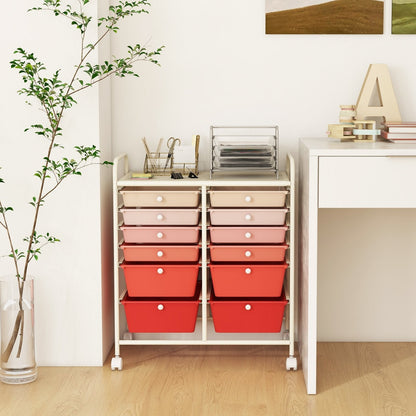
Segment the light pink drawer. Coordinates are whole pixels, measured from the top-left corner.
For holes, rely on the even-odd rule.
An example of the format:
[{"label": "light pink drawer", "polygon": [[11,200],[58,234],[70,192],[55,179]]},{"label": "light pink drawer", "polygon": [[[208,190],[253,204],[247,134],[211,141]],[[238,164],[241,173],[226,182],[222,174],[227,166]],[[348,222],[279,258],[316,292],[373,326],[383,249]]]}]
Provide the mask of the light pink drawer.
[{"label": "light pink drawer", "polygon": [[197,207],[199,204],[200,193],[198,188],[193,188],[169,187],[169,191],[163,188],[136,188],[133,187],[129,188],[123,188],[120,192],[123,198],[124,207]]},{"label": "light pink drawer", "polygon": [[253,209],[249,210],[245,209],[214,209],[209,209],[210,215],[210,221],[212,225],[284,225],[286,216],[288,209],[284,208],[278,209]]},{"label": "light pink drawer", "polygon": [[218,189],[214,188],[209,191],[211,207],[285,207],[286,196],[288,192],[285,190],[278,190],[272,187],[264,187],[259,190],[259,188],[247,188],[241,189],[222,187]]},{"label": "light pink drawer", "polygon": [[285,254],[288,247],[288,244],[272,245],[242,245],[238,246],[234,245],[211,245],[209,246],[210,250],[210,259],[215,262],[281,262],[285,260]]},{"label": "light pink drawer", "polygon": [[173,208],[169,209],[146,209],[129,208],[120,210],[123,216],[124,225],[197,225],[199,221],[200,211],[199,209],[177,209]]},{"label": "light pink drawer", "polygon": [[251,243],[277,244],[284,243],[286,232],[288,228],[287,226],[281,226],[279,227],[209,227],[210,231],[210,238],[212,243],[230,243],[253,244]]},{"label": "light pink drawer", "polygon": [[193,244],[198,243],[200,231],[199,227],[147,227],[123,226],[119,228],[123,231],[124,241],[127,243],[138,243],[136,244],[157,243],[163,244],[170,243],[184,243]]},{"label": "light pink drawer", "polygon": [[125,261],[130,262],[197,262],[199,259],[200,246],[196,245],[154,245],[132,244],[123,244],[119,247],[123,250]]}]

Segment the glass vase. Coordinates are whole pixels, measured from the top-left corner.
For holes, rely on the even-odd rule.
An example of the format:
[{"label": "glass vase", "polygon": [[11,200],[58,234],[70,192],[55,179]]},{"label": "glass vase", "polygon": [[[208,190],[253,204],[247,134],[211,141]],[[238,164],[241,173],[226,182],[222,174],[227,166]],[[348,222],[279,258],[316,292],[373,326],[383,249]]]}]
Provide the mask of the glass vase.
[{"label": "glass vase", "polygon": [[1,339],[1,358],[0,381],[9,384],[20,384],[29,383],[35,381],[37,377],[37,369],[35,357],[34,328],[34,282],[33,278],[28,276],[24,283],[14,275],[0,277],[0,317]]}]

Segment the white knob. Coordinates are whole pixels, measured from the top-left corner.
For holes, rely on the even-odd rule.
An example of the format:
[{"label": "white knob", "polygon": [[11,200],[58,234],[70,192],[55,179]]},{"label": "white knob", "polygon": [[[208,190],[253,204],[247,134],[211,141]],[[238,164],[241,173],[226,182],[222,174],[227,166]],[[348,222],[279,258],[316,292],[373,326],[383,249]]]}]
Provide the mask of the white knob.
[{"label": "white knob", "polygon": [[159,238],[159,239],[163,237],[163,233],[162,232],[158,232],[157,234],[157,238]]},{"label": "white knob", "polygon": [[250,232],[246,232],[245,235],[246,238],[251,238],[252,234]]},{"label": "white knob", "polygon": [[248,304],[246,306],[245,304],[245,308],[247,311],[251,310],[251,306],[252,305]]},{"label": "white knob", "polygon": [[162,252],[164,251],[158,251],[157,254],[158,257],[162,257],[164,253]]},{"label": "white knob", "polygon": [[156,197],[157,202],[162,202],[163,200],[163,196],[160,195]]},{"label": "white knob", "polygon": [[246,251],[245,254],[246,257],[251,257],[252,254],[251,251]]},{"label": "white knob", "polygon": [[251,220],[252,218],[252,216],[250,214],[246,214],[245,216],[245,220]]},{"label": "white knob", "polygon": [[158,268],[157,271],[158,274],[163,274],[164,271],[163,268]]},{"label": "white knob", "polygon": [[158,218],[156,219],[160,221],[163,220],[163,218],[164,218],[162,214],[158,214],[156,218]]},{"label": "white knob", "polygon": [[159,311],[163,310],[164,308],[165,307],[161,304],[160,303],[157,307]]},{"label": "white knob", "polygon": [[245,271],[246,274],[251,274],[252,270],[250,268],[246,268]]},{"label": "white knob", "polygon": [[245,202],[251,202],[252,201],[252,197],[248,195],[245,197]]}]

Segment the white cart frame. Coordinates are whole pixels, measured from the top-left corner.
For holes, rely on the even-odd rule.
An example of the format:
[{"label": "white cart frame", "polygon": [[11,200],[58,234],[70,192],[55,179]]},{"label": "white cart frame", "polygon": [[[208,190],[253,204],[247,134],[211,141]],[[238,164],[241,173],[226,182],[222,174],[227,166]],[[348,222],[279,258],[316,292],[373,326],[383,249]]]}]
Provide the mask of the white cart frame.
[{"label": "white cart frame", "polygon": [[[132,186],[137,187],[167,187],[172,186],[173,180],[168,177],[155,177],[150,180],[142,180],[132,179],[126,153],[115,158],[113,169],[113,193],[114,267],[114,317],[115,339],[115,355],[112,359],[111,366],[112,370],[122,370],[123,366],[120,350],[121,345],[284,345],[289,347],[289,355],[286,361],[286,370],[297,370],[297,360],[294,349],[295,339],[295,234],[295,165],[292,155],[287,155],[286,171],[279,171],[278,176],[272,175],[222,175],[218,174],[214,179],[209,179],[209,172],[201,172],[198,179],[174,180],[174,186],[197,187],[201,190],[201,258],[200,262],[202,283],[200,313],[197,319],[195,333],[158,333],[154,334],[128,333],[125,321],[124,311],[120,301],[125,293],[124,282],[120,273],[120,265],[122,258],[119,247],[121,239],[119,228],[121,220],[119,190],[124,187]],[[285,278],[285,293],[289,302],[285,309],[281,333],[216,333],[209,312],[209,296],[207,271],[208,259],[207,227],[208,209],[207,192],[212,186],[219,187],[285,187],[288,191],[287,205],[289,209],[287,219],[289,229],[287,236],[289,247],[287,255],[287,261],[289,265]]]}]

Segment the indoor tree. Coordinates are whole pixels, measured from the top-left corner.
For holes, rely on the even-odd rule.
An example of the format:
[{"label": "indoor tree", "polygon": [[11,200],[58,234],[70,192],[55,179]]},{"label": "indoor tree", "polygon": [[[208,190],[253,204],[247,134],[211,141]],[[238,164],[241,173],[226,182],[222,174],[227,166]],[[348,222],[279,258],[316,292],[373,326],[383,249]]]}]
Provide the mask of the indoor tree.
[{"label": "indoor tree", "polygon": [[[43,0],[41,5],[28,10],[48,12],[66,21],[79,33],[79,61],[74,65],[71,77],[63,80],[61,68],[50,73],[43,62],[34,54],[20,47],[15,50],[15,58],[10,62],[11,68],[17,70],[23,81],[23,87],[17,92],[26,97],[28,104],[36,103],[42,109],[42,117],[39,122],[30,126],[25,130],[42,137],[46,142],[45,153],[40,156],[40,167],[34,174],[39,180],[39,186],[29,202],[33,207],[33,216],[28,234],[23,240],[23,247],[19,247],[13,239],[13,234],[7,218],[14,212],[13,207],[0,196],[0,228],[4,231],[10,250],[9,255],[14,266],[16,281],[20,295],[18,312],[15,317],[12,334],[6,343],[6,347],[2,352],[2,361],[7,363],[13,350],[18,358],[21,353],[25,323],[22,305],[23,292],[31,262],[38,259],[42,249],[46,245],[55,243],[60,240],[48,232],[38,231],[38,221],[41,209],[53,192],[70,176],[79,175],[85,167],[94,164],[112,164],[100,161],[100,151],[96,146],[81,144],[75,147],[73,153],[77,156],[62,156],[64,149],[63,141],[62,120],[67,111],[77,103],[76,99],[82,91],[92,87],[111,76],[125,77],[138,75],[134,68],[134,64],[139,61],[146,61],[156,64],[163,47],[151,51],[139,44],[128,46],[124,57],[113,57],[97,64],[90,61],[92,53],[105,38],[118,31],[120,21],[137,14],[148,13],[149,2],[145,0],[131,1],[117,1],[108,7],[108,14],[96,20],[86,12],[88,0],[78,0],[72,4],[62,4],[60,0]],[[88,30],[95,23],[100,27],[98,39],[92,43],[88,43]],[[0,177],[0,184],[5,181]]]}]

